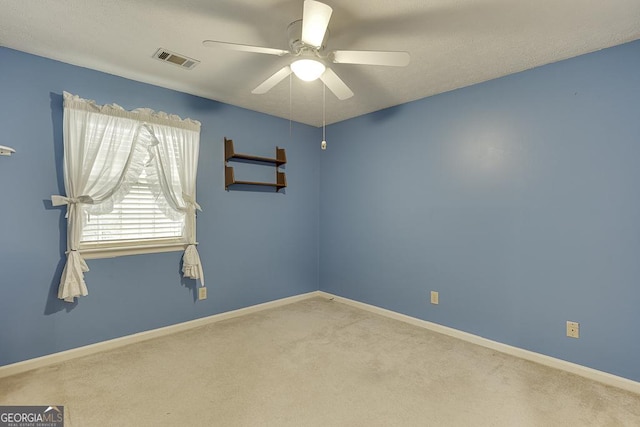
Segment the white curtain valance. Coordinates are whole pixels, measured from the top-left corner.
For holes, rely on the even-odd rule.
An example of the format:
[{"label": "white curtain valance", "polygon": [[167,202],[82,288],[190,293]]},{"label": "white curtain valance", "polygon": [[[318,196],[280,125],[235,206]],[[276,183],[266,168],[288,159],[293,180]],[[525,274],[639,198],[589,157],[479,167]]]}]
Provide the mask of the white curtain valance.
[{"label": "white curtain valance", "polygon": [[105,114],[114,117],[119,117],[131,119],[140,122],[146,122],[186,129],[200,132],[201,124],[199,121],[187,118],[183,119],[176,115],[166,113],[161,111],[157,112],[148,108],[140,108],[129,111],[116,104],[99,105],[93,100],[84,99],[72,94],[63,91],[64,108],[83,110],[90,112]]}]

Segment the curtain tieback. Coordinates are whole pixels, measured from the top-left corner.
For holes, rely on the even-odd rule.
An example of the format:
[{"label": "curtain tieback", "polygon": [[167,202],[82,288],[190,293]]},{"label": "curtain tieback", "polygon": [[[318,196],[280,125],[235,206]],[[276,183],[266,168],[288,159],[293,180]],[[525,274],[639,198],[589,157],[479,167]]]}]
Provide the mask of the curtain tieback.
[{"label": "curtain tieback", "polygon": [[52,205],[55,206],[68,205],[80,203],[91,204],[93,203],[93,199],[89,196],[80,196],[76,198],[57,195],[52,195],[51,197]]},{"label": "curtain tieback", "polygon": [[64,218],[69,218],[69,211],[75,209],[75,206],[80,203],[91,204],[93,203],[93,199],[89,196],[83,195],[76,198],[57,195],[51,195],[52,206],[58,206],[67,205],[68,207],[67,212]]},{"label": "curtain tieback", "polygon": [[184,201],[188,204],[192,206],[196,209],[200,211],[202,211],[201,207],[195,200],[195,198],[187,194],[183,193],[182,196]]}]

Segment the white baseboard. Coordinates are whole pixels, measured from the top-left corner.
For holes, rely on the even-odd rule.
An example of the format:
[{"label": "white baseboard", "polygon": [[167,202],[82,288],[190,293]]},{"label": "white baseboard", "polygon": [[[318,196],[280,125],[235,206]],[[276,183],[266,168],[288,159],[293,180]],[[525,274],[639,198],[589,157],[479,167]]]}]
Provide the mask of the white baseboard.
[{"label": "white baseboard", "polygon": [[640,394],[640,383],[629,379],[545,355],[494,341],[472,334],[430,322],[371,305],[321,291],[317,295],[390,318],[394,319],[459,339],[506,354],[581,376],[604,384]]},{"label": "white baseboard", "polygon": [[308,293],[298,295],[243,308],[206,317],[147,331],[121,337],[48,355],[0,367],[0,378],[2,378],[58,363],[85,356],[160,337],[221,321],[289,304],[317,296],[319,296],[319,290]]},{"label": "white baseboard", "polygon": [[28,360],[0,367],[0,378],[2,378],[73,359],[168,335],[225,320],[293,303],[318,296],[329,299],[384,316],[469,342],[480,346],[584,377],[604,384],[640,394],[640,382],[635,381],[573,363],[498,342],[465,332],[368,304],[320,291],[306,293],[214,315],[106,341]]}]

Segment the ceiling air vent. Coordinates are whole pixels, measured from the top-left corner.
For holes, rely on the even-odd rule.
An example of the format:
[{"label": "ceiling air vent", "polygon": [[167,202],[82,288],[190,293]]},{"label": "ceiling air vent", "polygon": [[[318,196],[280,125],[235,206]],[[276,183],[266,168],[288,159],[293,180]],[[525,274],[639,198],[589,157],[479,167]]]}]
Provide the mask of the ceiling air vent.
[{"label": "ceiling air vent", "polygon": [[172,52],[162,48],[159,48],[153,56],[153,57],[162,61],[174,64],[186,69],[191,69],[201,62],[200,61]]}]

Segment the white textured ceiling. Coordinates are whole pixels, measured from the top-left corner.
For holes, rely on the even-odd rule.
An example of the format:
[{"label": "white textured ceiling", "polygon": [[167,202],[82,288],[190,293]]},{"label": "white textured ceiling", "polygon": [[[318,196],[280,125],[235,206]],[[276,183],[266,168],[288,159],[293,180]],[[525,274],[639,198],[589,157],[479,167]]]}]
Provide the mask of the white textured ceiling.
[{"label": "white textured ceiling", "polygon": [[[288,49],[286,30],[289,23],[302,17],[302,0],[1,0],[0,5],[0,44],[10,48],[165,87],[307,124],[322,125],[322,82],[304,83],[294,79],[286,79],[265,95],[251,95],[252,89],[292,59],[273,56],[212,49],[201,44],[208,39]],[[329,124],[385,108],[630,41],[640,39],[640,0],[325,0],[333,8],[327,49],[368,50],[403,50],[411,53],[411,64],[405,68],[336,64],[331,67],[356,94],[342,102],[326,90],[326,119]],[[187,70],[151,58],[159,47],[202,61],[195,69]]]}]

